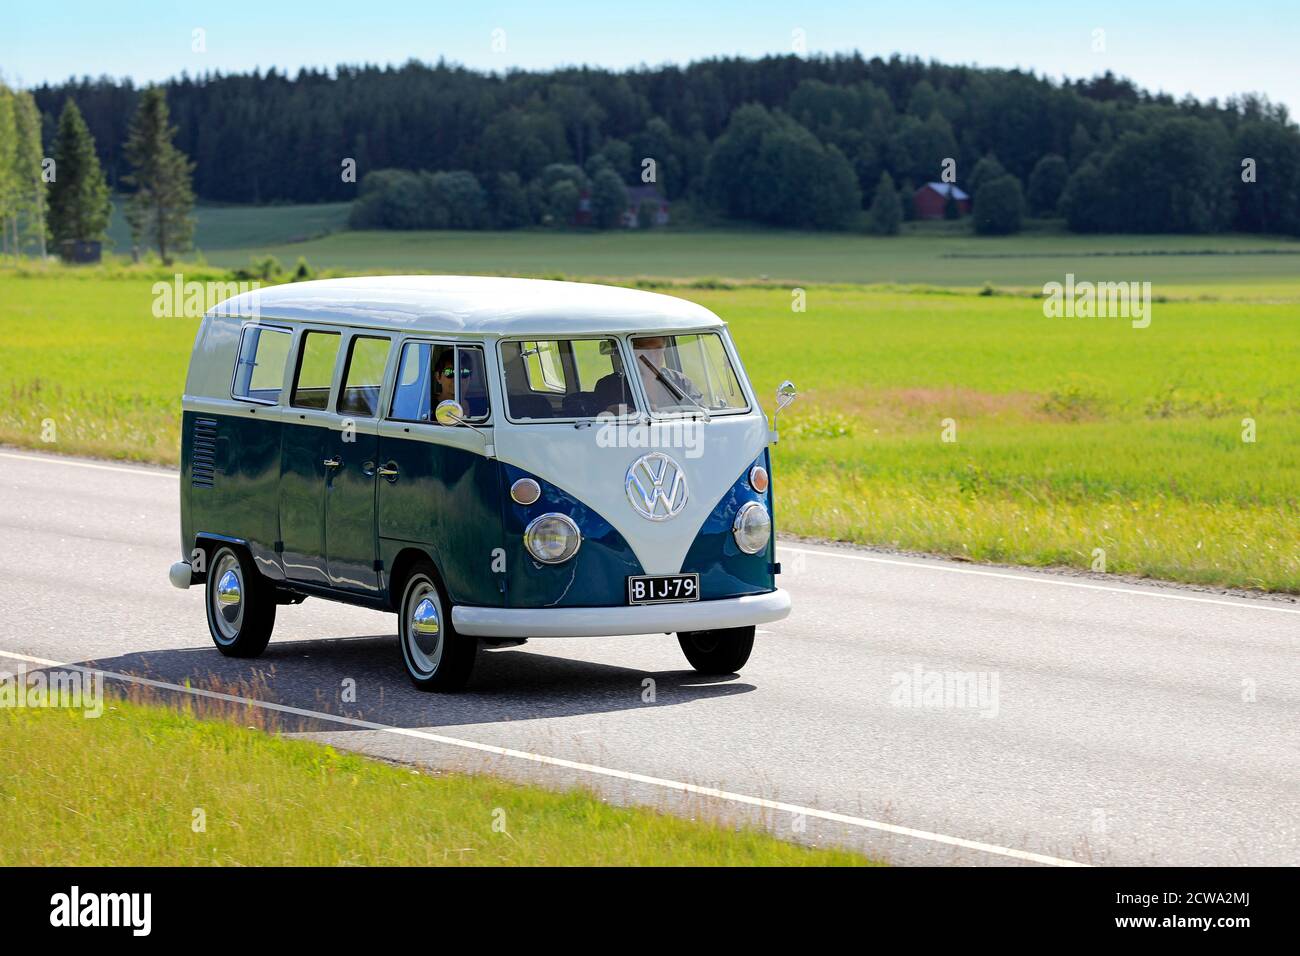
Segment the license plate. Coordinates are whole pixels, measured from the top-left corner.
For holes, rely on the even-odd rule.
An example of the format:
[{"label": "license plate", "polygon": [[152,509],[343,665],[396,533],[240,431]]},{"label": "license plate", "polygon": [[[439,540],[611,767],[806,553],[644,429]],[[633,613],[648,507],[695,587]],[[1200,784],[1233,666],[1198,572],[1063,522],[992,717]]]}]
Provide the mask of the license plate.
[{"label": "license plate", "polygon": [[699,601],[699,576],[696,572],[691,574],[630,576],[627,580],[628,604],[649,604]]}]

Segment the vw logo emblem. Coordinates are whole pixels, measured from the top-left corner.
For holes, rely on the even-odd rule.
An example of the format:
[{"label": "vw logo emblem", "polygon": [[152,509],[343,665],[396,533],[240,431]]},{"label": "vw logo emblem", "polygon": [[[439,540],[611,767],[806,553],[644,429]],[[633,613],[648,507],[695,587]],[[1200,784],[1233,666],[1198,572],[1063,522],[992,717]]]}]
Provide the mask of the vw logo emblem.
[{"label": "vw logo emblem", "polygon": [[679,514],[686,505],[688,498],[688,489],[685,473],[678,463],[666,454],[655,452],[639,457],[629,468],[626,475],[625,486],[628,499],[632,506],[642,517],[656,521],[666,520]]}]

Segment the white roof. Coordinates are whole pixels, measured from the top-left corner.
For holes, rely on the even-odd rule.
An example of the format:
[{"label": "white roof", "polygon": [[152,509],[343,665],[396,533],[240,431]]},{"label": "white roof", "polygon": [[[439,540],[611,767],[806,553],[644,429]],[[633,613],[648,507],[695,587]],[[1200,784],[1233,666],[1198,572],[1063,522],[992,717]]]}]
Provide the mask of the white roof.
[{"label": "white roof", "polygon": [[575,282],[475,276],[372,276],[291,283],[255,290],[226,300],[213,308],[215,315],[309,321],[405,331],[502,336],[526,334],[614,333],[718,327],[724,324],[712,311],[682,298],[638,290]]},{"label": "white roof", "polygon": [[928,187],[946,198],[950,191],[956,200],[964,200],[969,199],[969,195],[954,184],[932,181],[926,183],[923,188]]}]

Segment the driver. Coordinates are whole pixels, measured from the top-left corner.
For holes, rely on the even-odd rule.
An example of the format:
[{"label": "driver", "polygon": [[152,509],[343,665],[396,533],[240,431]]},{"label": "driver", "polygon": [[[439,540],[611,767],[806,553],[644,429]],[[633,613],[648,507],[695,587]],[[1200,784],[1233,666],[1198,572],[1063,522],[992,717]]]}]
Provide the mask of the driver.
[{"label": "driver", "polygon": [[433,389],[434,407],[442,401],[455,399],[455,385],[454,348],[445,348],[438,351],[434,357],[432,385]]}]

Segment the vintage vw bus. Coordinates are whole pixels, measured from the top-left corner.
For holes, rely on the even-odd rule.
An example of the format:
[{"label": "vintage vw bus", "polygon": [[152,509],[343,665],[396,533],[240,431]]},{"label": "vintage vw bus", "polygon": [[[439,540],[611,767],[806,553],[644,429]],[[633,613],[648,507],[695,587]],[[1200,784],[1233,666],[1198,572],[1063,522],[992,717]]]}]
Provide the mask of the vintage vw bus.
[{"label": "vintage vw bus", "polygon": [[[259,290],[228,299],[205,316],[197,335],[184,395],[181,491],[181,560],[170,569],[173,585],[203,584],[210,635],[223,655],[257,656],[268,643],[279,606],[319,597],[397,612],[402,660],[414,684],[425,689],[454,690],[467,681],[480,642],[510,643],[533,637],[675,633],[690,664],[702,673],[733,673],[748,660],[757,625],[786,617],[790,598],[775,586],[768,427],[721,319],[698,305],[670,296],[597,285],[504,278],[419,276],[314,281]],[[795,396],[788,382],[778,394],[778,409]]]}]

